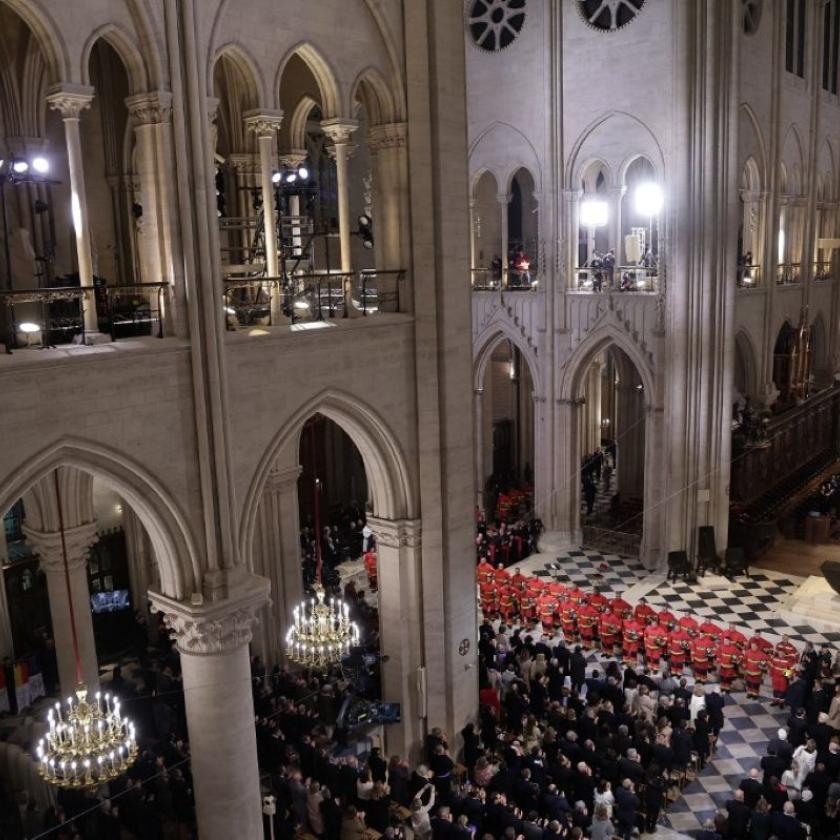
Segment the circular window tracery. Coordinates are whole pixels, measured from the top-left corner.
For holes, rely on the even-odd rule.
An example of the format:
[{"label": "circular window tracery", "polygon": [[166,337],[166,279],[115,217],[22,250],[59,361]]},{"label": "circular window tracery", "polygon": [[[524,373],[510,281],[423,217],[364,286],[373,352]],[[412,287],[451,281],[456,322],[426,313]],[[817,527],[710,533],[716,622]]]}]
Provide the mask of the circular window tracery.
[{"label": "circular window tracery", "polygon": [[525,10],[526,0],[472,0],[468,12],[468,27],[474,43],[480,48],[492,52],[496,52],[510,45],[520,33],[525,21]]},{"label": "circular window tracery", "polygon": [[742,0],[743,12],[743,30],[745,34],[751,35],[757,32],[760,24],[762,9],[762,0]]},{"label": "circular window tracery", "polygon": [[626,25],[634,20],[644,6],[645,0],[578,0],[578,7],[581,15],[590,26],[603,31],[614,31]]}]

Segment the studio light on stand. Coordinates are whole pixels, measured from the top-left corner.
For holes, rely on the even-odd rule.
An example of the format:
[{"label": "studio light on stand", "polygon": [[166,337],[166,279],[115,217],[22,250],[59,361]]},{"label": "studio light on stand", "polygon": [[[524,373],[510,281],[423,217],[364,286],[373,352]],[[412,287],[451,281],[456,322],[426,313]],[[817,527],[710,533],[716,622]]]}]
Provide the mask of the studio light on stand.
[{"label": "studio light on stand", "polygon": [[92,699],[88,699],[88,691],[83,681],[69,571],[58,470],[53,473],[55,487],[62,552],[76,670],[77,688],[74,697],[67,698],[65,704],[57,703],[49,710],[47,720],[49,731],[39,742],[36,750],[38,771],[43,779],[56,787],[74,789],[93,788],[123,774],[136,759],[138,751],[134,724],[121,713],[119,698],[97,691]]},{"label": "studio light on stand", "polygon": [[[589,236],[587,244],[587,256],[589,262],[595,251],[595,238],[597,229],[607,225],[609,216],[609,211],[607,202],[599,199],[589,198],[581,202],[579,210],[579,214],[580,224],[588,229]],[[589,253],[591,247],[592,253]]]},{"label": "studio light on stand", "polygon": [[374,241],[371,218],[366,214],[361,214],[358,218],[358,230],[354,233],[362,239],[362,246],[367,250],[373,249],[374,245]]},{"label": "studio light on stand", "polygon": [[649,224],[648,229],[649,242],[648,246],[651,262],[654,256],[652,230],[654,217],[658,217],[662,210],[664,203],[664,196],[661,186],[654,182],[644,182],[639,184],[635,191],[634,201],[636,212],[643,216],[647,216]]}]

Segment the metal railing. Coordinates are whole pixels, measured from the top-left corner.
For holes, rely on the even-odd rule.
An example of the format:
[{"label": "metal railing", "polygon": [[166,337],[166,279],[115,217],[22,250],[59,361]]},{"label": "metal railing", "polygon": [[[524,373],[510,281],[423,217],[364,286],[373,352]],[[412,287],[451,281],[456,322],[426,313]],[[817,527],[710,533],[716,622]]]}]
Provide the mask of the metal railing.
[{"label": "metal railing", "polygon": [[385,270],[367,269],[359,272],[357,283],[358,298],[354,294],[354,302],[362,311],[365,316],[379,312],[400,312],[400,289],[405,276],[405,270]]},{"label": "metal railing", "polygon": [[252,277],[240,278],[228,277],[223,280],[223,297],[227,328],[232,330],[240,326],[271,326],[271,301],[272,291],[278,287],[279,278],[265,277]]},{"label": "metal railing", "polygon": [[832,280],[832,264],[830,260],[826,260],[822,261],[815,261],[813,264],[813,269],[812,278],[814,282],[826,282]]},{"label": "metal railing", "polygon": [[622,266],[616,265],[612,269],[585,267],[574,269],[573,290],[583,292],[602,292],[608,290],[622,292],[649,292],[657,290],[658,280],[658,269],[639,266]]},{"label": "metal railing", "polygon": [[760,287],[761,283],[761,267],[757,265],[740,265],[737,267],[736,282],[737,287],[741,289],[754,289]]},{"label": "metal railing", "polygon": [[[35,344],[44,347],[54,347],[58,344],[72,343],[76,336],[80,335],[83,344],[85,333],[82,301],[93,294],[93,289],[76,286],[67,286],[41,289],[23,290],[9,290],[0,292],[0,304],[7,308],[7,336],[2,337],[10,350]],[[39,315],[20,318],[18,307],[27,304],[37,304]],[[26,329],[19,329],[23,324]]]},{"label": "metal railing", "polygon": [[497,270],[486,268],[475,268],[470,271],[472,290],[477,292],[486,291],[497,291],[501,290],[514,292],[525,291],[536,291],[539,286],[539,276],[536,270],[518,271],[511,268],[505,277],[500,277]]},{"label": "metal railing", "polygon": [[113,342],[122,337],[133,337],[156,334],[160,338],[164,338],[163,313],[163,296],[168,283],[144,283],[104,286],[106,300],[110,334]]},{"label": "metal railing", "polygon": [[789,285],[798,285],[801,281],[801,267],[799,263],[785,263],[776,265],[776,285],[786,286]]},{"label": "metal railing", "polygon": [[333,272],[297,275],[291,278],[289,284],[284,290],[283,310],[285,314],[291,318],[292,323],[303,321],[316,321],[344,317],[347,297],[351,292],[354,274],[350,273]]}]

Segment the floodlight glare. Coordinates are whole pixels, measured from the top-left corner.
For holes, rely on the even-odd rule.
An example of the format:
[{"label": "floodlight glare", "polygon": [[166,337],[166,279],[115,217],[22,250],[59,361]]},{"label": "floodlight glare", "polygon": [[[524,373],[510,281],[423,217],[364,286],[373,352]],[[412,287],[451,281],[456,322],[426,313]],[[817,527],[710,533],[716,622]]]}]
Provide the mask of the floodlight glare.
[{"label": "floodlight glare", "polygon": [[277,184],[281,182],[283,176],[280,171],[273,171],[271,178],[272,183]]},{"label": "floodlight glare", "polygon": [[40,331],[40,326],[34,323],[30,322],[23,322],[18,325],[18,330],[23,333],[28,334],[32,334]]},{"label": "floodlight glare", "polygon": [[600,227],[606,225],[608,221],[608,206],[606,202],[596,199],[587,199],[582,202],[580,206],[580,223],[586,227]]},{"label": "floodlight glare", "polygon": [[309,176],[308,170],[305,166],[301,166],[298,170],[298,176],[303,180],[307,180]]},{"label": "floodlight glare", "polygon": [[49,170],[49,161],[44,157],[40,156],[36,157],[32,160],[32,167],[36,173],[41,174],[46,174]]},{"label": "floodlight glare", "polygon": [[15,160],[12,165],[12,168],[15,173],[21,174],[27,172],[29,168],[28,162],[24,160]]},{"label": "floodlight glare", "polygon": [[664,196],[661,188],[656,182],[646,182],[641,184],[636,188],[635,195],[635,205],[636,211],[642,215],[650,217],[656,216],[661,212],[664,202]]}]

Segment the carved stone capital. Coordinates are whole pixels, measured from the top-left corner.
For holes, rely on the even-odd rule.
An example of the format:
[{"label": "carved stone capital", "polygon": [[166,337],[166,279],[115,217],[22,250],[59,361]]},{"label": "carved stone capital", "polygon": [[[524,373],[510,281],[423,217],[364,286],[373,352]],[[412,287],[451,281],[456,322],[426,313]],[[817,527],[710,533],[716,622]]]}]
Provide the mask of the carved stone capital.
[{"label": "carved stone capital", "polygon": [[280,155],[279,160],[282,166],[292,169],[296,169],[307,159],[308,155],[307,151],[303,149],[293,149],[282,155]]},{"label": "carved stone capital", "polygon": [[272,110],[258,109],[244,113],[244,120],[247,129],[259,138],[273,138],[282,125],[283,115],[283,110]]},{"label": "carved stone capital", "polygon": [[389,123],[372,126],[367,135],[368,146],[373,150],[396,148],[401,148],[406,146],[407,138],[407,124],[403,122],[397,123]]},{"label": "carved stone capital", "polygon": [[326,136],[331,140],[334,145],[348,145],[354,132],[358,129],[358,121],[339,118],[334,118],[328,120],[322,121],[321,126]]},{"label": "carved stone capital", "polygon": [[89,86],[62,84],[50,88],[46,101],[51,109],[59,111],[63,119],[73,119],[78,120],[82,111],[90,107],[94,97],[94,88]]},{"label": "carved stone capital", "polygon": [[253,628],[259,622],[258,611],[270,601],[268,596],[270,585],[267,579],[250,574],[241,586],[227,598],[213,602],[194,605],[187,602],[177,601],[156,592],[149,593],[153,611],[160,612],[173,640],[181,653],[204,656],[227,654],[249,644],[253,635]]},{"label": "carved stone capital", "polygon": [[421,529],[420,520],[388,520],[368,515],[367,523],[376,536],[377,543],[390,548],[398,549],[403,547],[416,548],[421,545]]},{"label": "carved stone capital", "polygon": [[232,153],[228,156],[228,160],[238,173],[247,174],[254,174],[260,172],[260,163],[259,156],[251,153]]},{"label": "carved stone capital", "polygon": [[[64,561],[60,531],[40,531],[24,525],[22,529],[27,540],[39,558],[41,567],[47,574],[64,573]],[[71,572],[85,567],[90,547],[97,541],[96,522],[87,522],[78,526],[64,529],[64,541],[66,546],[68,566]]]},{"label": "carved stone capital", "polygon": [[220,99],[216,97],[208,96],[205,99],[208,118],[211,124],[216,122],[220,105]]},{"label": "carved stone capital", "polygon": [[124,100],[130,116],[135,125],[156,125],[170,122],[172,113],[172,94],[166,91],[152,91],[128,97]]},{"label": "carved stone capital", "polygon": [[272,467],[269,471],[265,485],[265,492],[282,492],[286,490],[291,486],[296,486],[298,480],[302,472],[302,467],[298,465],[290,468],[284,468]]}]

